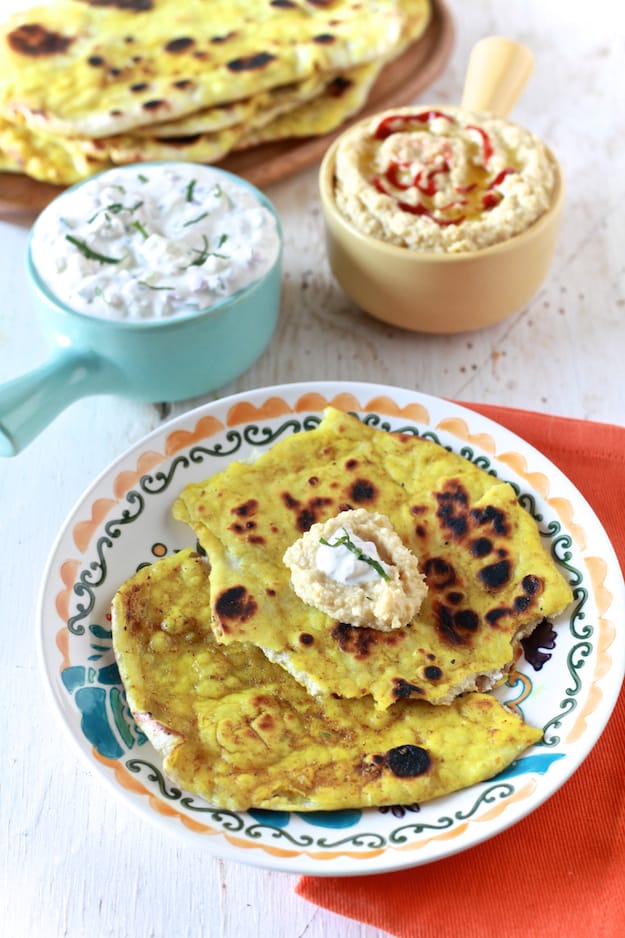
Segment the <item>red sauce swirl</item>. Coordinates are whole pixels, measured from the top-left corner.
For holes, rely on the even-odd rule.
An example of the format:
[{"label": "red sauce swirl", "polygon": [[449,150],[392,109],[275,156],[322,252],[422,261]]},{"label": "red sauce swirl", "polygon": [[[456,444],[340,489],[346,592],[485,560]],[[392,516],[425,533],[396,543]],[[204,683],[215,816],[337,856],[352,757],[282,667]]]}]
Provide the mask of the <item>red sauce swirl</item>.
[{"label": "red sauce swirl", "polygon": [[372,139],[384,141],[394,134],[414,131],[427,133],[433,120],[443,119],[463,130],[474,132],[478,137],[481,153],[481,164],[471,168],[474,179],[466,185],[452,187],[458,197],[441,206],[435,204],[435,199],[453,170],[451,148],[443,149],[429,160],[421,161],[407,159],[392,160],[384,171],[371,180],[372,185],[381,193],[393,199],[399,209],[408,213],[429,218],[441,227],[460,224],[466,220],[491,210],[502,201],[504,195],[499,187],[507,176],[518,171],[512,166],[508,166],[493,175],[488,167],[494,152],[492,140],[485,129],[475,124],[461,125],[455,117],[440,110],[430,109],[410,114],[391,114],[383,118],[373,130]]}]

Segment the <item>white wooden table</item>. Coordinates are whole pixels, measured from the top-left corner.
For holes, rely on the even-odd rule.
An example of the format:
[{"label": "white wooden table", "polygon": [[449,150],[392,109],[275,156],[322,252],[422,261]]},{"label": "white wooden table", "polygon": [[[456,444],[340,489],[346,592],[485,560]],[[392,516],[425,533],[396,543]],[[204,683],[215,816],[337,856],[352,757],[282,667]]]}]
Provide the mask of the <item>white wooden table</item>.
[{"label": "white wooden table", "polygon": [[[399,385],[458,400],[490,402],[622,424],[625,350],[625,16],[622,5],[604,0],[470,0],[449,0],[458,33],[450,66],[419,101],[458,103],[469,49],[480,36],[497,33],[523,40],[536,54],[536,71],[512,116],[541,135],[559,156],[566,175],[568,196],[557,253],[549,279],[532,302],[505,322],[480,333],[441,337],[404,333],[363,317],[346,299],[331,278],[325,256],[314,167],[267,190],[282,216],[286,237],[283,305],[275,339],[260,361],[222,393],[305,379],[355,379]],[[37,592],[50,546],[67,513],[89,483],[116,456],[163,420],[156,407],[105,396],[75,403],[18,457],[0,462],[1,533],[0,540],[0,702],[3,766],[0,778],[0,920],[7,938],[93,938],[104,935],[119,938],[254,938],[271,934],[272,938],[380,938],[381,932],[320,910],[293,895],[296,876],[225,862],[163,835],[115,800],[75,751],[49,705],[36,659],[35,610]],[[45,351],[35,323],[23,270],[26,229],[0,222],[0,381],[20,374],[43,359]],[[191,405],[174,405],[174,415]]]}]

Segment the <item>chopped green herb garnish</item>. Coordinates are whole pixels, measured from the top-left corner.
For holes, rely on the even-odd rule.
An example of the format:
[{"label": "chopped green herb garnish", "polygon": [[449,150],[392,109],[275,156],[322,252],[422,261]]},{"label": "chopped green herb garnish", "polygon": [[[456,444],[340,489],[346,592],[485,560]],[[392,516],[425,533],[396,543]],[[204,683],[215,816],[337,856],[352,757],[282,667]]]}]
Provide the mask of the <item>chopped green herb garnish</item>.
[{"label": "chopped green herb garnish", "polygon": [[218,182],[213,188],[212,193],[216,198],[220,198],[223,194],[223,191],[220,184]]},{"label": "chopped green herb garnish", "polygon": [[[222,233],[219,238],[217,246],[220,249],[228,239],[228,235],[226,233]],[[217,257],[223,259],[229,259],[228,255],[221,254],[216,251],[211,252],[211,256]]]},{"label": "chopped green herb garnish", "polygon": [[197,179],[192,179],[189,183],[186,189],[186,201],[190,203],[193,199],[193,195],[194,189],[197,183]]},{"label": "chopped green herb garnish", "polygon": [[[209,250],[207,235],[202,235],[203,244],[203,248],[200,250],[196,248],[191,249],[199,256],[187,266],[201,266],[207,260],[209,256],[217,257],[223,259],[229,259],[227,255],[217,253],[219,252]],[[218,247],[220,247],[224,244],[228,237],[226,234],[222,234],[218,243]]]},{"label": "chopped green herb garnish", "polygon": [[114,258],[100,253],[92,249],[83,241],[71,235],[67,234],[64,236],[70,243],[74,244],[83,255],[89,259],[97,260],[103,263],[107,263],[116,264],[121,262],[124,258]]},{"label": "chopped green herb garnish", "polygon": [[143,199],[130,207],[125,206],[121,203],[112,203],[99,209],[92,217],[87,220],[89,224],[102,212],[114,214],[118,214],[123,211],[134,212],[144,204]]},{"label": "chopped green herb garnish", "polygon": [[208,212],[205,212],[194,218],[189,220],[183,224],[183,227],[186,227],[196,223],[202,220],[208,216]]},{"label": "chopped green herb garnish", "polygon": [[350,551],[360,560],[366,563],[374,569],[380,577],[387,581],[391,579],[380,563],[368,555],[352,542],[348,534],[346,533],[332,544],[322,536],[320,539],[320,543],[327,547],[337,548],[341,546],[345,546]]},{"label": "chopped green herb garnish", "polygon": [[145,240],[150,236],[146,229],[140,221],[136,220],[132,223],[132,227],[139,231],[143,236]]},{"label": "chopped green herb garnish", "polygon": [[146,183],[150,180],[149,179],[145,174],[139,173],[138,176],[139,182],[140,180],[142,183]]},{"label": "chopped green herb garnish", "polygon": [[95,294],[107,305],[111,305],[103,290],[98,285],[95,289]]},{"label": "chopped green herb garnish", "polygon": [[203,242],[203,246],[202,250],[200,250],[193,248],[193,251],[198,254],[198,257],[189,264],[189,266],[201,266],[205,262],[208,257],[210,253],[208,247],[208,239],[205,234],[202,237]]},{"label": "chopped green herb garnish", "polygon": [[98,209],[91,217],[87,219],[87,223],[90,224],[103,212],[115,211],[115,204],[113,204],[102,208]]},{"label": "chopped green herb garnish", "polygon": [[164,285],[161,286],[157,285],[153,285],[147,282],[143,281],[138,281],[138,284],[152,290],[159,291],[174,290],[175,288],[174,286]]}]

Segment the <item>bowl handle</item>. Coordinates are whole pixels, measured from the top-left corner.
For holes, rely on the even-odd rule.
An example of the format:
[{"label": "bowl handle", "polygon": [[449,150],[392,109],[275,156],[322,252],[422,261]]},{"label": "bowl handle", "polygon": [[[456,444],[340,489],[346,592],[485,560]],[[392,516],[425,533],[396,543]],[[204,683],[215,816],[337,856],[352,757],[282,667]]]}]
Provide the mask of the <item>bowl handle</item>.
[{"label": "bowl handle", "polygon": [[15,456],[70,404],[87,395],[117,391],[123,382],[119,372],[112,364],[92,353],[67,350],[60,350],[47,361],[32,371],[0,385],[0,456]]},{"label": "bowl handle", "polygon": [[506,117],[519,97],[533,69],[533,55],[527,47],[513,40],[498,36],[489,36],[478,41],[474,46],[470,55],[465,78],[462,100],[462,108],[466,110],[486,112],[498,117]]}]

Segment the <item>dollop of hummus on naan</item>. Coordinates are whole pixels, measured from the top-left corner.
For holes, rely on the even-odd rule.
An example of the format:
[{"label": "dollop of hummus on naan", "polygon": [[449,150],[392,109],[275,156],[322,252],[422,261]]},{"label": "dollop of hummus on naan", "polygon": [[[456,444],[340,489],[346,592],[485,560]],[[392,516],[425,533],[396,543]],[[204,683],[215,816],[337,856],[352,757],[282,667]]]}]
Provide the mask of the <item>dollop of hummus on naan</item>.
[{"label": "dollop of hummus on naan", "polygon": [[343,511],[322,523],[316,523],[286,550],[282,559],[290,570],[293,589],[302,601],[349,625],[388,631],[406,626],[418,612],[428,589],[416,557],[403,543],[385,515],[361,509]]}]

